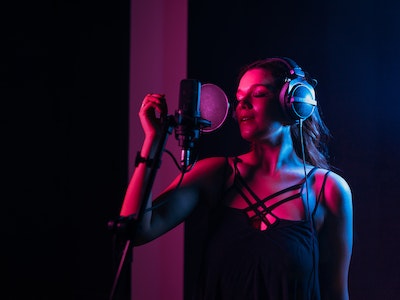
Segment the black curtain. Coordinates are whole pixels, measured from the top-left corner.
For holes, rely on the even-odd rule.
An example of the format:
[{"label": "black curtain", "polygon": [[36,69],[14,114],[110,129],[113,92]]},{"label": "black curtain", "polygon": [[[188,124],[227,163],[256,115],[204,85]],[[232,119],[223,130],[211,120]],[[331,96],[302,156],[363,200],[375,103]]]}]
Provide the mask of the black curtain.
[{"label": "black curtain", "polygon": [[2,169],[3,173],[1,221],[1,260],[2,286],[0,293],[2,299],[108,299],[114,274],[112,237],[107,228],[107,221],[117,216],[127,182],[127,158],[129,47],[129,1],[4,1],[0,4],[2,51],[0,68],[1,80]]}]

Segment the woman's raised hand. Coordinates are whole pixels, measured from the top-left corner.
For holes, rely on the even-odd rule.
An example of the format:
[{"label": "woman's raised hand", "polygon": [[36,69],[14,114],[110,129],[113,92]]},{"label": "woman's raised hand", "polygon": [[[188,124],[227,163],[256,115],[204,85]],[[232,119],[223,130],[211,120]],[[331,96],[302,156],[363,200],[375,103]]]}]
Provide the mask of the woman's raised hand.
[{"label": "woman's raised hand", "polygon": [[139,113],[139,117],[146,137],[152,138],[160,136],[162,132],[163,126],[163,122],[165,122],[168,111],[165,96],[166,95],[154,93],[152,94],[148,94],[144,97]]}]

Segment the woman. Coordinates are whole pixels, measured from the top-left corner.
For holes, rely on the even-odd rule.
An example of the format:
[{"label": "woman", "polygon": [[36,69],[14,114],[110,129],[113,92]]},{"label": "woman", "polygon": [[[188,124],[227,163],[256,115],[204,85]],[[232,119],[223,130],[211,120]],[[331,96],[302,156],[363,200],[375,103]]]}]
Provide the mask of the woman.
[{"label": "woman", "polygon": [[[328,135],[317,108],[307,116],[296,116],[284,104],[291,83],[299,81],[302,88],[297,90],[301,100],[314,97],[312,82],[292,60],[284,58],[272,58],[259,61],[245,67],[239,78],[235,113],[242,137],[253,145],[249,152],[234,158],[213,157],[201,160],[186,174],[181,182],[179,176],[153,203],[154,209],[147,209],[137,230],[134,243],[139,244],[153,240],[185,220],[199,204],[206,204],[209,210],[209,230],[202,264],[201,281],[196,296],[200,299],[348,299],[348,272],[352,249],[352,199],[349,187],[344,179],[328,169],[328,164],[324,152],[324,140]],[[162,139],[162,124],[167,114],[167,106],[164,96],[160,94],[148,94],[144,99],[139,114],[145,134],[144,142],[140,154],[141,158],[128,187],[120,215],[126,217],[137,213],[144,192],[142,187],[150,175],[146,161],[154,156],[158,145]],[[308,100],[307,109],[316,104],[313,98]],[[148,200],[146,206],[150,208],[152,201]]]}]

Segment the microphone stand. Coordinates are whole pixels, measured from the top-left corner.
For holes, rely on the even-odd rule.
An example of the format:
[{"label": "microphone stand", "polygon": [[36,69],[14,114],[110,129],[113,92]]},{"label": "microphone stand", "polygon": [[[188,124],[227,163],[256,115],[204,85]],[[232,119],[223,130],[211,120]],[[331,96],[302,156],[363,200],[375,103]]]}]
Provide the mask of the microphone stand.
[{"label": "microphone stand", "polygon": [[136,219],[128,217],[129,218],[120,218],[116,221],[110,221],[109,226],[115,231],[123,234],[123,238],[126,239],[125,245],[123,248],[120,260],[114,280],[109,300],[114,300],[115,294],[119,285],[122,270],[126,263],[126,261],[133,262],[133,241],[135,237],[138,224],[141,223],[145,210],[145,202],[150,195],[158,169],[161,163],[161,157],[167,141],[167,136],[171,134],[176,122],[173,116],[167,116],[166,120],[165,120],[162,134],[162,138],[156,150],[155,156],[150,167],[150,172],[149,177],[144,186],[144,194],[140,204]]}]

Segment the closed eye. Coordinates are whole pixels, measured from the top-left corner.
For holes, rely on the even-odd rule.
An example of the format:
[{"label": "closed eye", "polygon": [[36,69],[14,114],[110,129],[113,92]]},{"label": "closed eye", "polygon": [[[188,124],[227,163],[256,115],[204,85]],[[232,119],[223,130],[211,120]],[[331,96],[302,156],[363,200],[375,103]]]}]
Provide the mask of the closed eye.
[{"label": "closed eye", "polygon": [[271,97],[274,95],[272,89],[272,87],[268,85],[257,84],[255,85],[254,85],[246,92],[239,90],[238,91],[236,95],[236,100],[234,106],[238,106],[238,102],[245,100],[249,98],[264,98]]},{"label": "closed eye", "polygon": [[252,97],[259,98],[266,97],[270,95],[271,93],[267,91],[261,92],[257,91],[252,93]]},{"label": "closed eye", "polygon": [[257,98],[268,97],[274,94],[272,92],[267,86],[263,85],[257,85],[256,87],[255,85],[251,92],[251,96]]}]

